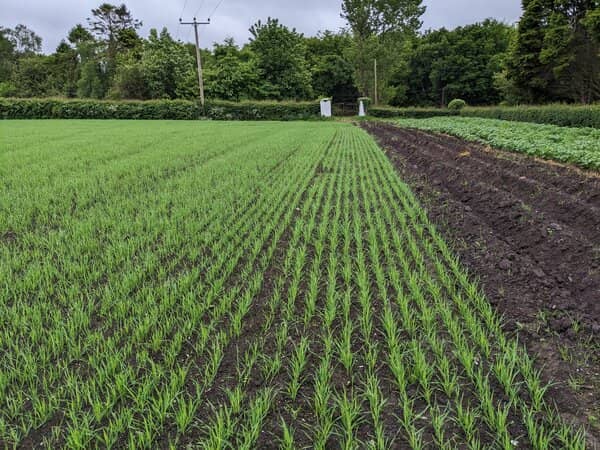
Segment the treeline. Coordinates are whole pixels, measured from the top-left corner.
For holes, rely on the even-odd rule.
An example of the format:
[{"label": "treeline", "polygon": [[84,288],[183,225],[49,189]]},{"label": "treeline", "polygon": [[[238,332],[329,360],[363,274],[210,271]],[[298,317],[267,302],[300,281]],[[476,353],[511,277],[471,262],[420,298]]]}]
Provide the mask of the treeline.
[{"label": "treeline", "polygon": [[[471,105],[562,102],[591,103],[600,100],[600,9],[598,0],[523,0],[524,15],[516,27],[492,19],[451,30],[443,29],[423,32],[421,18],[425,10],[421,0],[342,0],[342,14],[348,25],[346,30],[334,33],[326,31],[309,38],[271,18],[250,27],[250,41],[239,46],[231,38],[202,51],[207,98],[218,100],[311,100],[322,96],[332,97],[338,102],[354,102],[358,96],[367,96],[393,106],[444,106],[454,98],[461,98]],[[41,38],[22,24],[12,29],[0,28],[0,97],[53,97],[108,99],[196,99],[198,94],[194,46],[173,38],[167,29],[150,31],[147,37],[139,36],[140,22],[125,5],[103,4],[93,10],[85,25],[75,25],[51,55],[41,54]],[[377,93],[374,89],[375,61],[377,66]]]}]

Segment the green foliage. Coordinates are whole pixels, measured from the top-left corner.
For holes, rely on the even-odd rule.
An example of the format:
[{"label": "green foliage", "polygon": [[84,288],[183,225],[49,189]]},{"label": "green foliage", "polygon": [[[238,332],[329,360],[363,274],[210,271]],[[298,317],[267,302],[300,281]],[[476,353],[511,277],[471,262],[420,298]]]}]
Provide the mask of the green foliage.
[{"label": "green foliage", "polygon": [[0,82],[0,97],[12,97],[16,96],[17,92],[17,87],[12,82],[8,81],[2,81],[4,82]]},{"label": "green foliage", "polygon": [[280,100],[289,99],[302,99],[312,96],[312,91],[310,81],[310,74],[307,69],[305,56],[306,48],[303,37],[294,29],[290,29],[278,22],[279,20],[268,17],[266,24],[259,21],[250,28],[251,38],[249,46],[256,55],[259,78],[264,81],[261,87],[261,94],[258,98],[271,98]]},{"label": "green foliage", "polygon": [[38,35],[23,24],[19,24],[13,29],[3,29],[3,34],[11,43],[16,53],[22,55],[30,55],[40,53],[42,45],[42,39]]},{"label": "green foliage", "polygon": [[315,119],[319,117],[320,111],[320,107],[318,102],[259,102],[245,101],[241,102],[209,101],[206,107],[206,114],[207,118],[218,120],[298,120]]},{"label": "green foliage", "polygon": [[[527,351],[503,330],[500,318],[444,240],[413,193],[372,138],[356,126],[334,122],[246,123],[197,122],[75,121],[0,121],[0,134],[8,151],[0,152],[0,318],[1,361],[11,368],[0,373],[0,440],[9,447],[30,446],[32,438],[50,448],[262,448],[272,432],[272,444],[295,449],[309,440],[314,448],[326,449],[333,443],[343,448],[481,448],[481,439],[509,450],[514,439],[543,448],[585,449],[585,436],[560,418]],[[364,426],[372,431],[364,443]]]},{"label": "green foliage", "polygon": [[59,118],[70,119],[182,119],[190,120],[200,118],[200,109],[197,103],[182,100],[170,101],[150,101],[146,102],[132,101],[113,102],[109,101],[76,100],[50,99],[0,99],[0,118],[5,119],[55,119]]},{"label": "green foliage", "polygon": [[165,27],[158,36],[157,30],[151,30],[149,38],[144,44],[142,57],[140,62],[143,75],[147,85],[149,98],[155,99],[164,98],[190,98],[189,85],[190,79],[195,77],[195,66],[193,57],[187,52],[185,47],[173,40]]},{"label": "green foliage", "polygon": [[600,130],[588,128],[574,128],[491,119],[467,117],[440,117],[420,120],[410,119],[401,119],[396,122],[402,126],[440,132],[457,136],[467,140],[479,142],[499,148],[527,154],[533,156],[577,165],[581,167],[596,170],[600,169]]},{"label": "green foliage", "polygon": [[600,105],[583,105],[579,106],[560,104],[554,104],[556,105],[534,106],[497,107],[481,108],[467,108],[461,111],[461,116],[489,118],[523,122],[529,122],[569,127],[585,127],[600,128]]},{"label": "green foliage", "polygon": [[[59,118],[82,119],[149,119],[153,120],[162,119],[191,120],[202,118],[202,111],[197,102],[181,100],[127,101],[105,101],[50,99],[0,99],[0,119],[54,119]],[[206,118],[217,120],[295,120],[318,119],[320,110],[318,102],[243,102],[209,101],[206,105]]]},{"label": "green foliage", "polygon": [[464,100],[460,99],[453,99],[453,100],[449,102],[448,107],[449,110],[455,111],[459,111],[461,110],[467,106],[467,104]]},{"label": "green foliage", "polygon": [[[385,101],[390,97],[389,93],[388,84],[399,63],[398,55],[407,43],[414,39],[422,25],[421,18],[426,9],[421,0],[343,0],[342,5],[342,16],[346,21],[353,35],[354,43],[349,49],[355,68],[355,76],[356,84],[361,94],[367,96]],[[374,58],[378,63],[377,77],[378,85],[378,93],[374,92],[375,77]]]},{"label": "green foliage", "polygon": [[352,39],[350,35],[344,32],[337,34],[326,31],[305,40],[307,48],[307,63],[311,74],[313,91],[317,97],[328,97],[333,98],[335,102],[353,102],[358,96],[358,92],[354,82],[354,66],[348,54],[348,49],[352,44]]},{"label": "green foliage", "polygon": [[373,117],[382,118],[414,118],[416,119],[443,116],[451,116],[459,114],[459,112],[444,108],[403,108],[381,107],[372,107],[368,109],[368,114]]},{"label": "green foliage", "polygon": [[459,96],[470,104],[484,105],[497,103],[502,98],[494,83],[494,75],[503,70],[503,64],[508,52],[511,39],[514,32],[512,28],[495,20],[488,20],[479,23],[456,28],[450,31],[443,28],[439,30],[427,32],[405,49],[399,58],[406,60],[406,64],[398,66],[392,76],[390,83],[396,90],[390,103],[397,106],[446,106],[449,100]]},{"label": "green foliage", "polygon": [[11,77],[14,65],[14,61],[16,57],[15,52],[14,46],[13,42],[9,38],[9,29],[7,29],[0,27],[0,82],[8,80]]},{"label": "green foliage", "polygon": [[343,0],[342,5],[342,16],[348,23],[353,32],[358,36],[364,38],[373,35],[392,34],[396,33],[405,34],[412,34],[417,32],[422,26],[421,17],[426,12],[426,7],[422,5],[422,0]]},{"label": "green foliage", "polygon": [[596,0],[587,0],[579,1],[528,0],[523,3],[524,13],[519,23],[517,36],[508,65],[508,76],[518,88],[521,100],[532,103],[543,103],[551,101],[562,101],[590,103],[600,99],[600,43],[597,38],[594,16],[597,16],[598,4]]},{"label": "green foliage", "polygon": [[215,44],[213,51],[213,61],[207,65],[206,76],[206,91],[209,98],[233,101],[237,101],[255,98],[260,92],[261,81],[258,72],[256,55],[248,48],[240,49],[232,39],[226,39],[223,44]]}]

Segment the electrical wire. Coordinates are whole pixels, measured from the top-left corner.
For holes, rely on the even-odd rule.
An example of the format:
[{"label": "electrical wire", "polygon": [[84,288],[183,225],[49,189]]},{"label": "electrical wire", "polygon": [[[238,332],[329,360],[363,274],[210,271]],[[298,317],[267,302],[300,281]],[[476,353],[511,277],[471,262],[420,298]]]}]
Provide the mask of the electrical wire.
[{"label": "electrical wire", "polygon": [[205,0],[201,0],[200,5],[194,14],[194,17],[197,17],[205,2]]},{"label": "electrical wire", "polygon": [[[182,17],[188,2],[188,0],[185,0],[184,4],[179,16],[179,20],[180,22]],[[181,25],[182,24],[178,23],[177,30],[176,39],[174,40],[178,41],[179,40]]]},{"label": "electrical wire", "polygon": [[208,17],[210,21],[211,16],[212,17],[219,7],[223,2],[225,0],[219,0],[215,7],[211,13]]},{"label": "electrical wire", "polygon": [[182,18],[185,11],[186,5],[187,7],[188,0],[185,0],[183,7],[179,16],[179,18]]}]

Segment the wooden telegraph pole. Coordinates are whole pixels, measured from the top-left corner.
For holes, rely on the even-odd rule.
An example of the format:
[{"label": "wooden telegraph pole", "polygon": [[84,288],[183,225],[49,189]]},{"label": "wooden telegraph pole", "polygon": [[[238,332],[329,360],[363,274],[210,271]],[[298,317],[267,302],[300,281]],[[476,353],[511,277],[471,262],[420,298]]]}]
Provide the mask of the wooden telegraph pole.
[{"label": "wooden telegraph pole", "polygon": [[377,105],[378,103],[378,88],[377,69],[377,59],[374,59],[374,105]]},{"label": "wooden telegraph pole", "polygon": [[181,25],[194,25],[195,36],[196,56],[197,61],[198,79],[199,84],[200,100],[202,108],[204,109],[205,103],[204,88],[202,66],[200,49],[199,44],[198,25],[210,25],[210,18],[205,22],[198,22],[195,16],[192,22],[182,22],[181,17],[179,20]]}]

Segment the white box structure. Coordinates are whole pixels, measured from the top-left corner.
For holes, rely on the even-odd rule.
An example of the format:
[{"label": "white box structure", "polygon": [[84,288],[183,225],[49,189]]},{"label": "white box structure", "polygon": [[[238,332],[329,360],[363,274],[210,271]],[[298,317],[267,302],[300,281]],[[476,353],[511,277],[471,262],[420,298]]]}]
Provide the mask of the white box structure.
[{"label": "white box structure", "polygon": [[324,117],[331,117],[332,115],[332,108],[331,99],[322,99],[320,102],[321,116]]}]

